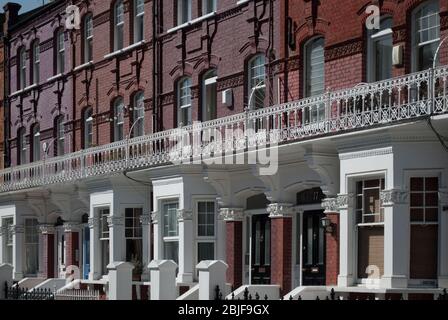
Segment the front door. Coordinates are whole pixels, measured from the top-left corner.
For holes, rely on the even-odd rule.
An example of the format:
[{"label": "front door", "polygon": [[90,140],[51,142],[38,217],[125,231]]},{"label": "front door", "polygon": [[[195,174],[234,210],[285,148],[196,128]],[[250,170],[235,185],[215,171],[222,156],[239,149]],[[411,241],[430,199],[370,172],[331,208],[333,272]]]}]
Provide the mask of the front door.
[{"label": "front door", "polygon": [[320,220],[324,217],[323,211],[308,211],[303,214],[303,271],[302,286],[320,286],[325,285],[325,231]]},{"label": "front door", "polygon": [[62,227],[58,227],[60,228],[57,228],[57,258],[59,278],[63,278],[63,280],[66,276],[66,242],[64,229]]},{"label": "front door", "polygon": [[271,245],[270,240],[271,224],[269,215],[254,215],[252,218],[252,284],[270,284],[271,280],[271,269],[270,265],[271,255]]}]

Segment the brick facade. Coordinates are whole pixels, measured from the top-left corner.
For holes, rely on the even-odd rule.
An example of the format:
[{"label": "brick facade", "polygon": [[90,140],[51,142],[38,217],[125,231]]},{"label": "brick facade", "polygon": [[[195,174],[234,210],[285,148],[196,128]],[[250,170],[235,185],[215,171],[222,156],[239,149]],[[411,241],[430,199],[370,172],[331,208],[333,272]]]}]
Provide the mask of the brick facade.
[{"label": "brick facade", "polygon": [[243,251],[243,225],[242,221],[227,221],[226,224],[226,261],[228,265],[227,276],[227,282],[231,284],[233,288],[239,288],[243,283]]},{"label": "brick facade", "polygon": [[79,253],[80,252],[79,247],[79,232],[75,231],[68,231],[70,232],[65,232],[66,250],[66,265],[69,266],[77,266],[79,267],[80,260]]},{"label": "brick facade", "polygon": [[54,248],[55,244],[54,239],[55,241],[55,235],[50,233],[47,233],[42,235],[42,245],[43,257],[42,255],[43,264],[42,277],[47,278],[53,278],[56,276],[54,268],[55,262],[54,258],[55,260]]},{"label": "brick facade", "polygon": [[337,285],[337,280],[339,272],[339,213],[326,213],[326,217],[330,219],[333,228],[332,233],[326,233],[326,286],[332,286]]},{"label": "brick facade", "polygon": [[271,283],[280,285],[282,295],[284,295],[291,291],[292,279],[291,273],[292,259],[292,217],[286,217],[284,218],[273,218],[271,228]]}]

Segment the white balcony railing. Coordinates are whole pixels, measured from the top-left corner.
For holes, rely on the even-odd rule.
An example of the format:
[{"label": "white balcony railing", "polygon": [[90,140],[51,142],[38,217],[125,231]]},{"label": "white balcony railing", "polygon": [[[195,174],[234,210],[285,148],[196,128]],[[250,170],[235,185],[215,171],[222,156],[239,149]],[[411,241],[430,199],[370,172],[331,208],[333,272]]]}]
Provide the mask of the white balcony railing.
[{"label": "white balcony railing", "polygon": [[415,119],[448,112],[448,65],[375,83],[364,84],[348,89],[328,92],[319,96],[239,114],[177,129],[173,129],[149,135],[105,145],[42,161],[10,168],[0,171],[0,193],[54,184],[71,182],[86,178],[123,172],[124,171],[164,165],[192,159],[202,159],[213,156],[243,152],[248,149],[309,139],[317,136],[328,135]]}]

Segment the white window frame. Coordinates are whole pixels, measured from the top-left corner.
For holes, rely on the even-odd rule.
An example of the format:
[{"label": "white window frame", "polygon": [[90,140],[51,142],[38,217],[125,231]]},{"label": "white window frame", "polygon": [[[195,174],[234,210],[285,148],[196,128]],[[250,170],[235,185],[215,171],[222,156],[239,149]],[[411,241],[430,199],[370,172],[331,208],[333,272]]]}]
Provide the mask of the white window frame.
[{"label": "white window frame", "polygon": [[[144,0],[134,0],[134,43],[137,43],[144,40],[144,30],[145,5]],[[141,28],[141,36],[139,33]]]},{"label": "white window frame", "polygon": [[190,0],[177,0],[177,25],[182,25],[192,20],[192,1]]},{"label": "white window frame", "polygon": [[[161,229],[163,245],[163,255],[164,259],[168,259],[165,256],[165,244],[167,243],[171,243],[176,242],[178,245],[178,250],[179,248],[179,240],[180,242],[179,233],[179,223],[177,217],[177,211],[179,207],[179,201],[175,200],[167,200],[161,202],[161,219],[162,221],[161,225]],[[177,235],[166,235],[165,225],[167,222],[166,223],[165,210],[165,206],[169,206],[172,205],[177,206],[175,220],[176,218],[177,231]]]},{"label": "white window frame", "polygon": [[[26,249],[29,246],[33,246],[35,250],[36,258],[37,262],[36,264],[36,268],[35,272],[26,272],[26,275],[35,275],[38,273],[39,269],[39,234],[38,229],[37,229],[39,224],[37,218],[25,218],[24,225],[25,230],[24,241],[24,245]],[[25,255],[26,259],[25,260],[25,269],[26,267],[27,261],[30,257],[27,255]],[[33,221],[34,223],[33,225],[29,226],[26,222]],[[31,232],[31,235],[28,233]],[[29,239],[32,238],[31,240]],[[30,270],[25,270],[28,271]]]},{"label": "white window frame", "polygon": [[[212,116],[210,112],[214,108],[214,115],[217,116],[217,73],[215,69],[212,69],[205,73],[203,77],[202,84],[202,121],[214,120],[216,117]],[[208,108],[208,98],[207,94],[209,87],[213,87],[215,98],[214,104],[213,108]]]},{"label": "white window frame", "polygon": [[36,162],[41,160],[41,139],[40,126],[39,124],[35,124],[32,129],[31,136],[33,144],[33,162]]},{"label": "white window frame", "polygon": [[[323,94],[325,90],[325,38],[320,36],[314,37],[305,43],[303,52],[304,54],[304,78],[305,80],[303,86],[304,97],[310,97],[318,95]],[[319,90],[314,90],[310,87],[308,87],[308,83],[311,87],[311,62],[313,58],[312,53],[313,45],[319,41],[323,41],[322,48],[323,46],[322,59],[322,63],[323,67],[322,84],[322,88],[319,94]],[[313,93],[313,92],[317,91],[317,94]]]},{"label": "white window frame", "polygon": [[65,133],[64,118],[63,116],[59,116],[56,121],[56,134],[57,152],[57,156],[61,156],[65,154]]},{"label": "white window frame", "polygon": [[[177,83],[177,93],[178,99],[177,103],[178,107],[178,126],[185,126],[190,124],[192,120],[192,94],[191,90],[192,86],[192,81],[191,77],[184,77]],[[183,123],[183,117],[185,111],[187,115],[187,123]]]},{"label": "white window frame", "polygon": [[40,44],[38,40],[35,40],[33,43],[32,49],[33,55],[33,84],[38,84],[40,81]]},{"label": "white window frame", "polygon": [[[440,209],[439,205],[435,206],[426,206],[426,200],[425,196],[427,192],[426,187],[426,179],[434,178],[438,178],[439,187],[440,185],[440,176],[436,175],[436,176],[427,175],[429,176],[422,176],[416,175],[418,176],[411,176],[410,179],[415,178],[423,178],[423,191],[413,191],[409,187],[409,197],[411,198],[412,194],[419,193],[423,194],[423,206],[412,206],[411,201],[409,204],[409,210],[414,209],[423,209],[423,221],[412,221],[412,217],[410,212],[410,225],[438,225],[440,220]],[[436,209],[438,213],[437,214],[437,221],[426,221],[426,209]],[[437,193],[440,191],[435,191],[428,191],[432,193]],[[409,183],[410,187],[411,185],[410,181]],[[438,198],[438,203],[440,200]]]},{"label": "white window frame", "polygon": [[88,13],[85,18],[84,23],[84,61],[85,63],[92,62],[93,60],[93,15],[90,13]]},{"label": "white window frame", "polygon": [[26,51],[25,47],[21,47],[19,51],[19,69],[20,73],[19,84],[19,90],[24,89],[26,88],[27,84],[27,68],[26,64],[27,62],[26,55]]},{"label": "white window frame", "polygon": [[65,72],[65,40],[64,31],[65,30],[61,29],[57,31],[56,37],[57,63],[57,67],[56,74],[61,74]]},{"label": "white window frame", "polygon": [[143,91],[139,91],[134,95],[133,112],[133,120],[135,124],[133,130],[133,136],[136,137],[145,135],[145,110],[144,101],[145,99]]},{"label": "white window frame", "polygon": [[[440,9],[438,0],[428,0],[417,7],[412,13],[412,29],[411,27],[412,33],[412,71],[415,72],[420,69],[419,62],[419,49],[424,46],[431,45],[440,41],[440,15],[439,17]],[[426,30],[434,28],[434,29],[438,27],[438,37],[428,41],[422,42],[419,41],[419,37],[418,32],[423,31],[418,29],[417,20],[423,18],[418,16],[422,10],[429,7],[437,7],[438,13],[432,15],[437,15],[438,26],[433,26],[429,28],[425,29]]]},{"label": "white window frame", "polygon": [[83,126],[84,133],[83,131],[84,139],[84,148],[87,149],[93,146],[93,107],[89,107],[84,110],[83,114],[84,128]]},{"label": "white window frame", "polygon": [[115,100],[114,105],[114,140],[115,142],[120,141],[124,139],[124,109],[125,111],[124,99],[121,97],[119,97]]},{"label": "white window frame", "polygon": [[[2,263],[6,263],[13,264],[13,235],[10,229],[14,224],[14,217],[10,216],[2,217],[1,229],[2,228],[3,230],[2,240],[3,252]],[[9,255],[10,252],[10,257]],[[9,257],[6,256],[8,255]]]},{"label": "white window frame", "polygon": [[248,70],[247,71],[248,79],[247,90],[248,90],[247,94],[248,104],[250,103],[249,108],[252,110],[264,107],[264,101],[262,107],[257,107],[257,93],[262,91],[263,101],[266,96],[266,66],[265,68],[266,60],[263,54],[259,53],[254,56],[248,61],[247,66]]},{"label": "white window frame", "polygon": [[114,5],[114,51],[118,50],[123,49],[124,45],[124,7],[123,0],[118,0]]},{"label": "white window frame", "polygon": [[[217,11],[217,0],[202,0],[202,14],[205,15],[210,14]],[[211,3],[211,7],[209,7],[210,1]]]},{"label": "white window frame", "polygon": [[[367,30],[368,43],[367,52],[367,77],[369,82],[373,82],[380,81],[386,79],[376,79],[376,72],[377,68],[376,61],[377,59],[375,49],[378,42],[385,40],[390,41],[391,46],[393,46],[393,32],[392,28],[383,28],[387,21],[391,21],[393,24],[393,19],[390,15],[386,15],[381,17],[381,24],[380,30]],[[390,72],[392,72],[392,65],[390,65]],[[392,52],[390,57],[392,60]]]},{"label": "white window frame", "polygon": [[19,156],[20,157],[18,163],[20,165],[26,164],[27,162],[27,146],[26,133],[26,129],[23,127],[18,130],[18,140]]},{"label": "white window frame", "polygon": [[[359,227],[366,226],[379,226],[384,225],[384,207],[381,201],[381,192],[385,190],[385,177],[367,177],[361,178],[356,180],[354,190],[355,188],[355,203],[354,208],[356,225]],[[380,212],[376,212],[372,214],[366,214],[364,206],[365,190],[372,190],[375,189],[379,189]],[[382,217],[381,222],[364,222],[365,216],[378,216]],[[374,180],[379,180],[379,187],[365,187],[365,182]],[[362,193],[358,194],[357,189],[358,183],[362,183]],[[361,197],[362,204],[362,208],[358,208],[357,201],[358,197]],[[358,214],[361,213],[362,217],[362,221],[358,223]],[[382,184],[384,187],[383,189]]]},{"label": "white window frame", "polygon": [[[199,199],[195,201],[195,207],[196,211],[195,218],[196,216],[195,231],[196,241],[195,250],[196,264],[200,263],[199,258],[199,243],[206,243],[213,244],[213,251],[214,257],[212,260],[216,259],[217,254],[216,249],[217,251],[217,204],[215,200],[210,198],[208,199]],[[213,235],[209,236],[208,234],[204,236],[199,234],[199,205],[202,203],[213,203],[214,207]],[[210,224],[205,224],[206,226]]]}]

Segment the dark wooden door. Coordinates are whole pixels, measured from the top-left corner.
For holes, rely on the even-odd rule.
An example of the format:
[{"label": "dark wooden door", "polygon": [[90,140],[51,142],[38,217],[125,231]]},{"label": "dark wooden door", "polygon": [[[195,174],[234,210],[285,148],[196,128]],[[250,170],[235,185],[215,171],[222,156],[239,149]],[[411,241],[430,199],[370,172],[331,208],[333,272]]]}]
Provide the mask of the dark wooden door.
[{"label": "dark wooden door", "polygon": [[269,215],[254,215],[252,218],[252,284],[270,284],[271,278],[271,245],[270,241],[271,223]]},{"label": "dark wooden door", "polygon": [[302,285],[307,286],[318,286],[325,285],[325,253],[326,249],[325,238],[325,231],[320,220],[324,217],[323,211],[309,211],[304,213],[303,218],[303,274]]}]

